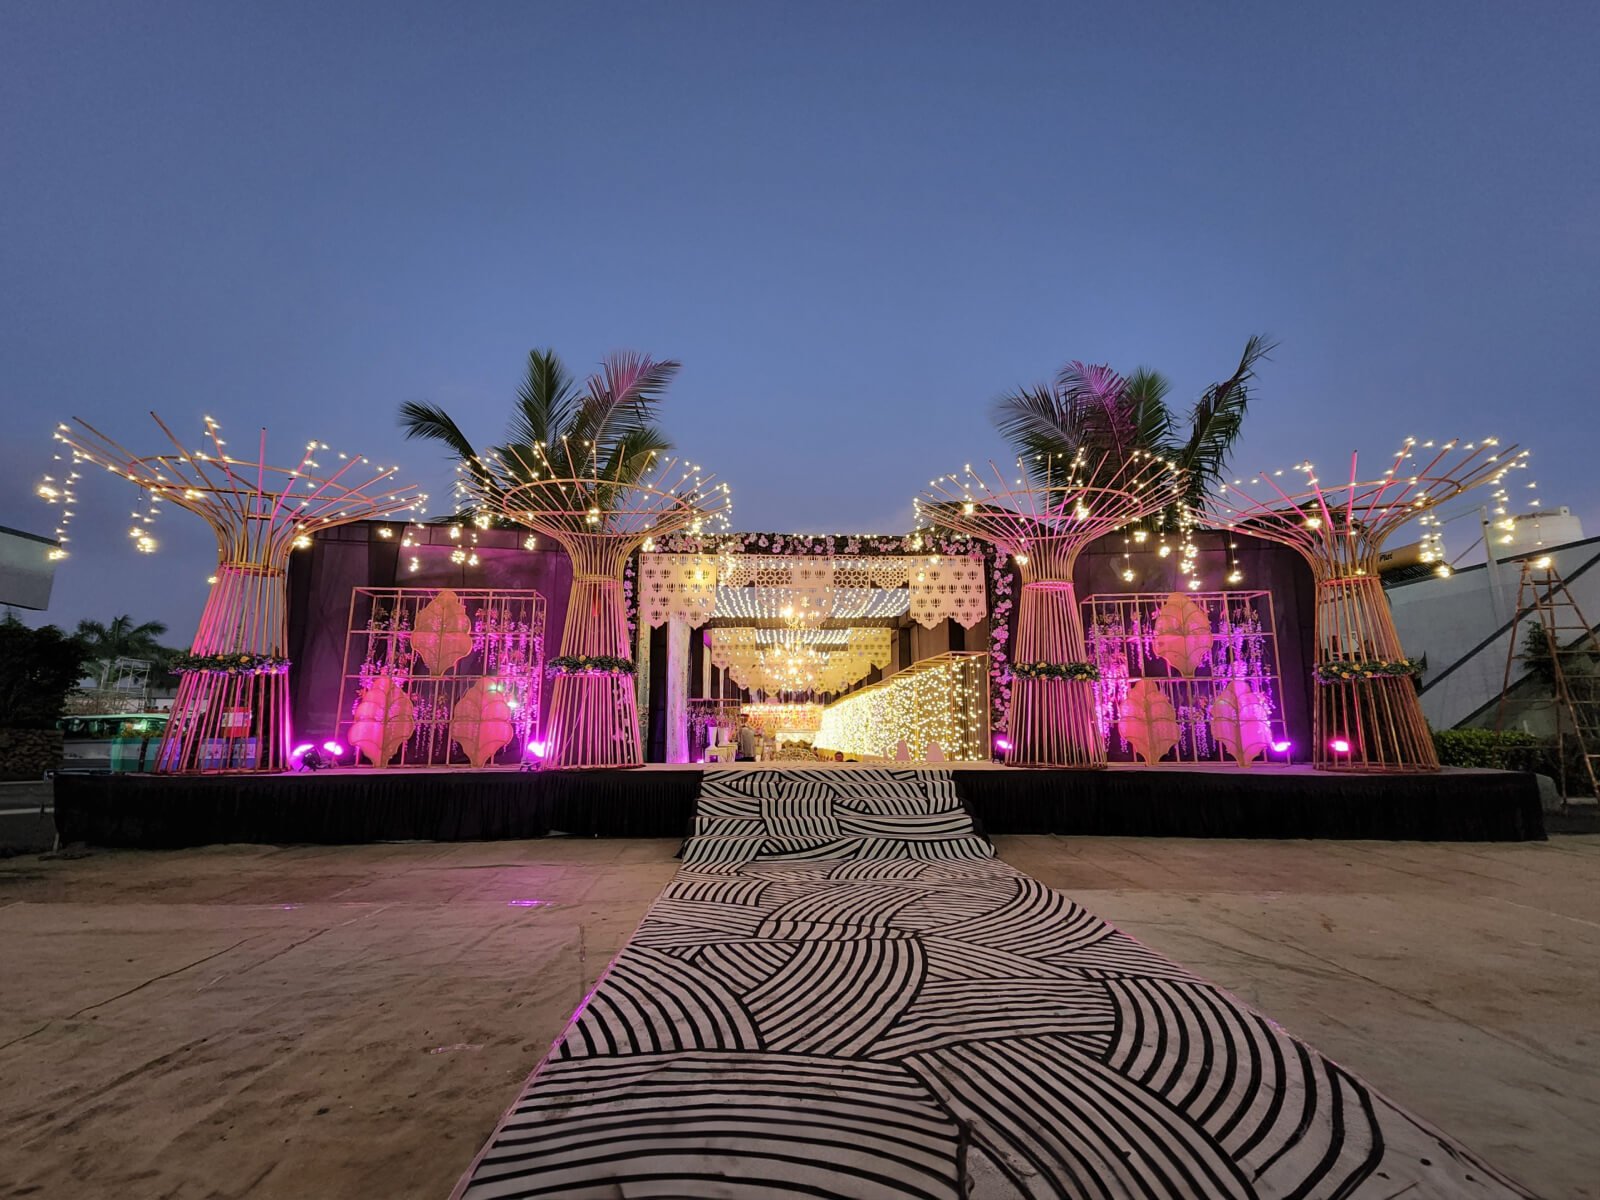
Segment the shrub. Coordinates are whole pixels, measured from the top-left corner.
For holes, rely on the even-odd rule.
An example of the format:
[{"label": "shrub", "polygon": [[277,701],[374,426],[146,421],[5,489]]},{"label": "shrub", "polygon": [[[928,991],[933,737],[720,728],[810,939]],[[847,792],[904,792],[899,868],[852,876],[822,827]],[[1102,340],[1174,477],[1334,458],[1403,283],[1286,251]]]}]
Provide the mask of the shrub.
[{"label": "shrub", "polygon": [[1525,732],[1513,730],[1499,731],[1484,729],[1451,729],[1432,732],[1439,760],[1443,766],[1550,772],[1553,765],[1554,748],[1545,741]]}]

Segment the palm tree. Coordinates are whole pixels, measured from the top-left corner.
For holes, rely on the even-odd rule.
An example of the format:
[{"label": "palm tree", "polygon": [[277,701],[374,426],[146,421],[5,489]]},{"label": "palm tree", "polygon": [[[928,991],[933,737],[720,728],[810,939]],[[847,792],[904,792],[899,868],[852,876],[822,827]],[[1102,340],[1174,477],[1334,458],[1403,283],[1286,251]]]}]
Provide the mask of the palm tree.
[{"label": "palm tree", "polygon": [[167,665],[175,652],[158,641],[167,631],[166,623],[151,621],[135,624],[130,615],[115,616],[108,624],[90,620],[80,620],[75,635],[86,649],[86,658],[98,674],[103,686],[110,668],[120,657],[152,664],[152,674],[159,680],[165,676]]},{"label": "palm tree", "polygon": [[451,416],[437,405],[412,400],[401,405],[400,422],[407,438],[441,442],[452,453],[470,480],[470,491],[480,498],[494,498],[538,473],[546,477],[588,478],[625,483],[639,478],[655,455],[671,447],[654,421],[656,408],[681,364],[634,353],[613,354],[580,387],[553,350],[531,350],[503,444],[479,451]]},{"label": "palm tree", "polygon": [[1126,378],[1105,364],[1067,363],[1054,382],[1002,395],[993,408],[996,427],[1011,440],[1016,450],[1042,478],[1052,457],[1071,460],[1082,453],[1088,462],[1104,461],[1110,470],[1121,466],[1132,450],[1145,450],[1170,460],[1184,473],[1186,503],[1192,510],[1212,487],[1223,479],[1229,453],[1238,437],[1247,408],[1257,365],[1268,357],[1277,344],[1259,335],[1250,337],[1233,375],[1207,388],[1189,414],[1188,430],[1183,430],[1165,400],[1171,386],[1161,374],[1141,367]]},{"label": "palm tree", "polygon": [[90,620],[80,620],[75,633],[86,645],[92,658],[98,661],[112,661],[119,657],[155,661],[160,660],[170,652],[157,640],[168,632],[166,624],[158,621],[151,621],[135,624],[130,616],[125,614],[114,617],[108,624]]}]

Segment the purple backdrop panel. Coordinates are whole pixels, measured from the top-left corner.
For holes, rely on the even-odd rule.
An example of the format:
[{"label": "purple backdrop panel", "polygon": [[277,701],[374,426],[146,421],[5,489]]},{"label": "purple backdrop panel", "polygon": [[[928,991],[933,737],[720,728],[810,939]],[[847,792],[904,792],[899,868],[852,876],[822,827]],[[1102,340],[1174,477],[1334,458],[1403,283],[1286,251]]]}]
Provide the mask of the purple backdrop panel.
[{"label": "purple backdrop panel", "polygon": [[[392,522],[361,522],[314,535],[311,547],[291,555],[289,574],[289,641],[291,661],[291,707],[297,739],[315,741],[340,735],[349,715],[337,712],[352,591],[355,587],[484,588],[538,590],[546,599],[545,642],[547,658],[558,653],[571,585],[571,561],[557,548],[524,549],[525,532],[506,530],[466,530],[460,539],[451,539],[446,528],[437,526],[405,528]],[[540,713],[548,713],[551,681],[545,680]],[[402,546],[402,534],[411,537],[412,546]],[[463,561],[453,561],[458,550]]]}]

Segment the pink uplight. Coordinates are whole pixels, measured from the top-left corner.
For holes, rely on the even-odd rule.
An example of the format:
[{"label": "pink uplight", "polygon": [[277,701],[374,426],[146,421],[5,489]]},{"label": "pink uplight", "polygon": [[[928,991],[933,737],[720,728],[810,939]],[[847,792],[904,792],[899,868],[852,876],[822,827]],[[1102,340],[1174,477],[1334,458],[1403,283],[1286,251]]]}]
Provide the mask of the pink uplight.
[{"label": "pink uplight", "polygon": [[995,746],[1003,752],[1008,751],[1012,748],[1012,743],[1007,737],[999,737],[995,739]]},{"label": "pink uplight", "polygon": [[328,753],[338,757],[343,755],[345,749],[338,741],[330,740],[323,744],[322,749]]},{"label": "pink uplight", "polygon": [[300,759],[307,753],[315,748],[313,743],[304,743],[294,747],[291,752],[290,759]]},{"label": "pink uplight", "polygon": [[1287,753],[1292,747],[1292,741],[1285,740],[1271,742],[1270,747],[1273,752],[1280,753]]},{"label": "pink uplight", "polygon": [[1351,744],[1347,739],[1341,738],[1335,738],[1329,741],[1329,747],[1335,754],[1346,754],[1350,752],[1351,748]]},{"label": "pink uplight", "polygon": [[545,756],[548,746],[548,742],[535,740],[527,743],[526,748],[527,752],[541,759]]}]

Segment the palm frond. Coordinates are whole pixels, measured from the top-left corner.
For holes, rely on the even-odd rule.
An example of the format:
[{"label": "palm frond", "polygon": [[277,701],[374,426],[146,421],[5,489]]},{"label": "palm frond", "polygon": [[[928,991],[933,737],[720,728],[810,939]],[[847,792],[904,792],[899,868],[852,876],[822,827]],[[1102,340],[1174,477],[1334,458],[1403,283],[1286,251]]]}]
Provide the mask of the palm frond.
[{"label": "palm frond", "polygon": [[507,434],[508,441],[514,445],[548,444],[565,432],[575,416],[579,398],[573,378],[553,349],[537,350],[529,352],[526,374],[518,389],[517,400]]},{"label": "palm frond", "polygon": [[1133,440],[1136,447],[1170,457],[1174,431],[1172,414],[1166,403],[1166,397],[1170,390],[1170,383],[1162,374],[1140,366],[1125,379],[1124,400],[1133,428]]},{"label": "palm frond", "polygon": [[1125,461],[1136,447],[1135,430],[1126,395],[1127,381],[1108,365],[1073,361],[1063,367],[1057,378],[1057,388],[1065,400],[1072,424],[1080,431],[1082,446],[1092,454],[1109,456],[1110,461],[1118,463]]},{"label": "palm frond", "polygon": [[450,415],[437,405],[415,401],[407,401],[401,405],[399,414],[400,424],[407,440],[432,440],[442,443],[460,460],[471,463],[477,459],[477,451]]},{"label": "palm frond", "polygon": [[1258,364],[1268,358],[1277,343],[1259,335],[1249,338],[1236,370],[1230,378],[1208,387],[1192,411],[1190,435],[1180,454],[1179,465],[1187,475],[1192,503],[1222,478],[1232,446],[1239,436],[1250,398],[1250,386]]},{"label": "palm frond", "polygon": [[580,449],[592,457],[595,468],[607,462],[615,448],[630,432],[650,425],[665,391],[681,367],[675,360],[658,360],[633,352],[623,352],[607,356],[600,371],[588,378],[586,391],[570,433],[575,455]]},{"label": "palm frond", "polygon": [[1013,445],[1019,455],[1037,453],[1043,447],[1048,447],[1051,454],[1074,454],[1080,443],[1081,434],[1070,421],[1070,413],[1060,402],[1055,392],[1046,384],[1003,394],[992,405],[992,417],[997,428]]}]

